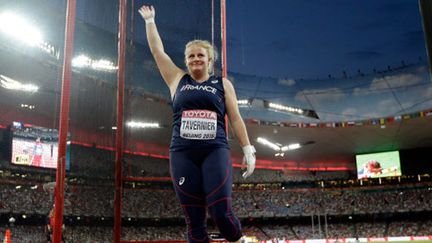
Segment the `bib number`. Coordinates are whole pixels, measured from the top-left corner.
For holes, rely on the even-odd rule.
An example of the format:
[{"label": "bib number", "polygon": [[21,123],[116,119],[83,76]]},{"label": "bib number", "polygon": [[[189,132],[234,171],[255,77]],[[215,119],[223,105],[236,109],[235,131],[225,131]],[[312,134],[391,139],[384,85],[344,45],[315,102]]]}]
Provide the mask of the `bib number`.
[{"label": "bib number", "polygon": [[180,131],[180,136],[183,138],[188,139],[207,140],[216,138],[217,124],[217,116],[216,112],[205,110],[188,110],[182,112],[181,124]]}]

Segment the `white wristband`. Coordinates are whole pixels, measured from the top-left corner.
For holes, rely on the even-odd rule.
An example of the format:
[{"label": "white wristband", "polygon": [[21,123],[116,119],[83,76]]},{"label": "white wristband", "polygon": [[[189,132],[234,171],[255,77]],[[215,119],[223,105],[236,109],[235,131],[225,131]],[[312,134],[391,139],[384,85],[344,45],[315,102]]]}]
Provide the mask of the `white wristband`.
[{"label": "white wristband", "polygon": [[145,19],[145,22],[146,24],[155,23],[155,22],[154,18],[149,18],[151,19]]},{"label": "white wristband", "polygon": [[243,146],[242,149],[244,154],[252,154],[256,152],[256,151],[253,145],[245,145],[247,146]]}]

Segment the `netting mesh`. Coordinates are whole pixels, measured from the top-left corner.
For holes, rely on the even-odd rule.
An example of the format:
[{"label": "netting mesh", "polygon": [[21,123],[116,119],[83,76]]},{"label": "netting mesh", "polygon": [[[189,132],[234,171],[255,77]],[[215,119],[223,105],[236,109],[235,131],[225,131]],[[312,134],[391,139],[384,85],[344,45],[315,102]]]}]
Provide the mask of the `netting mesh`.
[{"label": "netting mesh", "polygon": [[[114,208],[114,173],[117,93],[119,1],[78,1],[76,3],[76,17],[73,48],[69,127],[71,145],[69,152],[70,161],[67,169],[64,220],[67,225],[79,224],[83,221],[94,220],[108,227],[112,224]],[[123,176],[169,178],[167,157],[171,131],[171,119],[170,97],[168,89],[163,81],[147,45],[144,21],[137,11],[144,3],[156,7],[156,22],[167,53],[180,68],[185,68],[183,51],[186,43],[193,39],[207,39],[220,51],[220,8],[219,1],[186,0],[182,1],[127,1],[127,37],[125,63],[124,149]],[[27,32],[35,35],[17,37],[4,32],[0,33],[0,71],[2,86],[0,90],[0,124],[5,127],[17,121],[25,132],[31,127],[41,127],[40,134],[29,133],[23,136],[31,145],[46,129],[54,131],[59,127],[61,87],[66,9],[66,1],[27,0],[11,1],[1,0],[0,5],[0,15],[6,13],[29,26]],[[53,204],[53,182],[55,178],[55,170],[35,167],[29,161],[15,166],[22,171],[22,166],[29,165],[28,169],[40,187],[34,204],[42,218],[46,217]],[[123,213],[126,218],[150,217],[163,211],[160,207],[157,212],[148,211],[149,202],[140,202],[146,197],[137,197],[136,192],[125,190]],[[127,125],[131,121],[138,122],[159,123],[160,128],[153,129],[131,128]],[[31,158],[35,154],[30,145],[17,153],[25,153]],[[18,88],[31,84],[38,89],[23,91]],[[57,141],[58,137],[46,135],[41,142],[46,143],[49,139]],[[220,60],[216,64],[216,73],[220,73]],[[44,153],[41,157],[41,167],[45,157]],[[3,19],[0,24],[3,28],[6,24]],[[131,235],[128,240],[137,240]],[[180,216],[180,212],[176,212],[174,217]],[[18,25],[11,28],[19,29]]]},{"label": "netting mesh", "polygon": [[[56,130],[59,126],[66,5],[67,0],[0,0],[0,163],[7,178],[13,177],[17,180],[2,186],[0,214],[17,218],[19,224],[24,223],[22,204],[34,227],[31,232],[35,239],[44,238],[42,226],[53,204],[53,190],[56,170],[44,168],[49,158],[55,157],[56,146],[46,146],[57,141]],[[130,179],[123,193],[123,223],[128,226],[148,223],[161,227],[160,221],[179,226],[172,231],[169,240],[184,240],[185,225],[173,191],[169,187],[168,147],[170,142],[172,122],[169,91],[162,79],[146,42],[144,22],[137,11],[144,3],[156,7],[156,23],[166,51],[177,65],[184,69],[184,45],[192,39],[204,39],[214,43],[219,52],[222,50],[220,0],[158,0],[140,1],[128,0],[127,5],[127,38],[125,62],[126,72],[124,118],[124,154],[122,164],[123,176]],[[77,0],[69,121],[70,141],[66,179],[65,210],[66,238],[72,242],[78,242],[73,236],[86,234],[87,240],[97,239],[106,242],[112,241],[112,231],[114,200],[114,178],[117,90],[119,1],[107,0]],[[363,127],[390,117],[393,124],[421,116],[430,116],[432,90],[426,61],[421,59],[390,68],[355,74],[313,79],[266,77],[231,72],[228,77],[234,83],[238,98],[259,101],[247,107],[240,108],[243,118],[247,118],[255,139],[263,133],[278,134],[282,142],[288,137],[298,137],[308,141],[316,136],[327,138],[314,151],[323,150],[322,159],[333,159],[342,145],[334,142],[334,131],[326,128],[341,126],[358,126],[358,133],[366,133]],[[291,156],[290,161],[277,159],[259,161],[262,166],[276,166],[287,173],[269,171],[255,172],[256,182],[280,182],[286,179],[290,168],[315,168],[327,166],[354,167],[349,159],[352,151],[343,150],[343,161],[315,161],[302,165],[309,155],[309,149]],[[272,111],[263,106],[264,101],[268,101],[315,110],[323,123],[317,124],[317,119]],[[122,233],[125,240],[143,240],[140,236],[148,236],[147,240],[168,238],[160,228],[129,228]],[[396,128],[395,136],[382,137],[379,141],[399,139],[399,134],[406,133],[413,137],[422,132],[413,133],[413,129],[401,130]],[[131,122],[159,123],[159,128],[132,128],[127,124]],[[247,39],[231,39],[231,46],[250,51]],[[251,216],[244,210],[244,201],[238,200],[236,205],[242,218]],[[295,179],[317,178],[307,171],[307,176],[296,171],[290,176]],[[292,130],[290,126],[297,128],[307,126],[325,128],[320,130]],[[216,74],[221,74],[221,62],[219,58],[215,70]],[[14,154],[8,141],[19,143]],[[429,127],[430,118],[425,118],[420,126]],[[285,124],[278,122],[261,124],[260,121],[289,121]],[[430,139],[426,137],[416,143],[429,144]],[[355,146],[356,141],[347,139],[345,143]],[[383,109],[370,111],[378,103]],[[17,227],[14,232],[26,232],[22,227]],[[21,29],[25,23],[24,31],[18,34],[13,31]],[[273,156],[262,148],[262,155]],[[100,226],[89,230],[89,223]],[[352,131],[342,130],[341,137]],[[243,199],[248,200],[250,195],[243,195]],[[240,172],[235,175],[240,182]],[[37,157],[38,168],[34,162]],[[378,147],[371,144],[368,148]]]},{"label": "netting mesh", "polygon": [[[70,131],[73,141],[94,146],[113,147],[113,137],[115,132],[117,83],[118,1],[77,1],[77,15],[75,32],[70,106]],[[64,29],[66,1],[51,1],[35,0],[33,1],[2,1],[2,9],[11,11],[29,22],[43,34],[43,43],[53,48],[49,51],[44,51],[38,46],[27,46],[6,35],[2,35],[1,75],[5,77],[6,82],[10,79],[26,84],[33,84],[39,87],[38,92],[20,92],[2,89],[2,124],[10,124],[13,120],[50,128],[57,128],[59,116]],[[125,130],[125,149],[134,151],[148,147],[147,152],[161,152],[168,144],[153,144],[155,136],[169,138],[171,119],[168,89],[161,78],[146,42],[144,22],[136,10],[144,3],[140,1],[128,1],[128,14],[126,60],[126,80],[124,116],[125,123],[132,120],[161,123],[162,128],[158,130]],[[157,10],[156,21],[167,52],[179,67],[184,68],[184,46],[189,40],[198,38],[213,41],[220,51],[220,14],[212,15],[212,11],[219,11],[218,2],[196,1],[149,1],[145,4],[153,4]],[[20,108],[21,104],[35,105],[34,109]],[[216,71],[221,67],[218,61]]]}]

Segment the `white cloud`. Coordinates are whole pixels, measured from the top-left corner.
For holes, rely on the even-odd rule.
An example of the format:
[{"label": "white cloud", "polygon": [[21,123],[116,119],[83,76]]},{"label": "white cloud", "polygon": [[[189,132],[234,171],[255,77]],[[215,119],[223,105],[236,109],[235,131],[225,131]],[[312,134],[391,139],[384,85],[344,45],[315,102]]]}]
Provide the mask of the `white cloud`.
[{"label": "white cloud", "polygon": [[[392,76],[388,76],[383,78],[373,80],[370,88],[372,89],[375,87],[379,88],[384,85],[378,83],[385,83],[385,81],[393,88],[398,88],[402,87],[415,85],[421,83],[422,79],[420,76],[408,73],[409,74],[404,74]],[[385,86],[388,87],[387,83]]]},{"label": "white cloud", "polygon": [[329,101],[333,102],[338,101],[345,97],[346,95],[343,91],[338,88],[330,88],[326,89],[317,89],[305,90],[298,92],[295,96],[295,100],[306,102],[306,100],[305,96],[307,96],[310,101],[320,103],[320,102]]},{"label": "white cloud", "polygon": [[369,89],[370,88],[356,88],[353,90],[353,94],[354,96],[358,96],[367,95],[371,93]]},{"label": "white cloud", "polygon": [[382,100],[376,104],[373,108],[374,109],[369,109],[366,107],[362,107],[364,110],[365,108],[364,113],[361,113],[361,116],[365,118],[379,118],[391,115],[393,115],[400,111],[400,107],[398,103],[393,99],[385,99],[387,100]]},{"label": "white cloud", "polygon": [[415,105],[416,104],[412,101],[406,101],[401,104],[404,110],[405,109],[409,109],[414,107]]},{"label": "white cloud", "polygon": [[404,99],[402,103],[402,107],[407,110],[407,112],[417,111],[423,109],[428,109],[432,107],[430,104],[432,103],[432,84],[426,87],[421,86],[415,88],[417,89],[413,89],[412,95],[407,95],[409,96],[405,99]]},{"label": "white cloud", "polygon": [[422,93],[423,97],[432,97],[432,86],[427,87],[426,89],[424,89]]},{"label": "white cloud", "polygon": [[354,116],[358,115],[358,112],[356,108],[354,108],[350,107],[352,108],[347,108],[342,111],[342,114],[345,116]]},{"label": "white cloud", "polygon": [[426,66],[421,66],[417,68],[416,71],[416,72],[421,73],[428,72],[428,67]]},{"label": "white cloud", "polygon": [[295,85],[296,83],[297,82],[293,79],[279,79],[278,82],[278,84],[282,85],[291,86]]},{"label": "white cloud", "polygon": [[366,119],[377,118],[382,117],[382,114],[379,113],[375,111],[369,110],[371,112],[367,112],[361,115]]},{"label": "white cloud", "polygon": [[360,96],[365,95],[376,94],[379,92],[389,92],[391,88],[399,88],[412,86],[418,84],[422,82],[422,77],[414,74],[409,73],[407,74],[403,74],[383,77],[381,78],[374,78],[368,88],[356,88],[352,91],[354,96]]},{"label": "white cloud", "polygon": [[376,107],[376,110],[382,115],[394,114],[395,113],[401,109],[401,108],[397,102],[393,99],[388,99],[380,101]]}]

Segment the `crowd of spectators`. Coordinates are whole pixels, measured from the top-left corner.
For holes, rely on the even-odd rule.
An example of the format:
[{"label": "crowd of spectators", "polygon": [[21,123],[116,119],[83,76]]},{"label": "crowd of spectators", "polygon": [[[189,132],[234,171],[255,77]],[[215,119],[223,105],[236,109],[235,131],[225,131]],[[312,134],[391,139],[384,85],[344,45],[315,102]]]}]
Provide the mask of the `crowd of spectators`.
[{"label": "crowd of spectators", "polygon": [[[302,171],[282,170],[256,169],[253,175],[245,180],[241,175],[241,168],[235,167],[233,171],[233,183],[239,185],[250,184],[273,183],[296,185],[304,186],[306,183],[315,186],[332,186],[336,185],[355,186],[360,184],[360,181],[356,179],[355,171]],[[73,177],[86,179],[87,183],[101,180],[105,180],[113,183],[115,174],[115,152],[109,150],[96,148],[95,146],[91,147],[72,144],[70,155],[70,168],[67,172],[67,177],[71,178]],[[123,176],[136,177],[166,178],[170,176],[168,159],[137,155],[125,153],[123,159],[122,168]],[[35,177],[51,177],[46,181],[55,180],[55,173],[53,170],[22,166],[13,165],[0,154],[0,169],[14,173],[27,173]],[[374,182],[373,180],[361,182],[366,184]],[[389,178],[383,181],[390,181]]]},{"label": "crowd of spectators", "polygon": [[[233,197],[233,207],[239,217],[245,218],[301,216],[318,215],[362,215],[366,214],[418,212],[425,211],[432,211],[432,187],[411,187],[407,187],[395,189],[388,188],[315,189],[243,190],[235,190]],[[171,218],[182,217],[173,189],[164,189],[124,188],[123,193],[123,212],[126,217],[141,218]],[[112,216],[113,210],[114,186],[96,186],[68,185],[65,195],[65,215],[72,215],[106,217]],[[52,195],[43,189],[43,185],[34,185],[0,184],[0,214],[8,212],[42,214],[48,212],[52,205]]]},{"label": "crowd of spectators", "polygon": [[[273,225],[245,225],[245,234],[257,236],[258,239],[291,239],[401,236],[406,235],[432,235],[432,221],[412,221],[400,219],[395,221],[363,222],[337,223],[330,220],[332,216],[344,217],[352,216],[428,212],[432,212],[432,187],[429,182],[391,185],[338,187],[304,187],[300,184],[284,188],[280,182],[298,182],[324,180],[343,180],[351,176],[346,172],[298,172],[263,170],[257,170],[251,180],[245,181],[241,178],[239,168],[234,169],[234,182],[243,184],[233,184],[233,208],[237,215],[244,220],[272,218],[280,219],[293,217],[314,218],[314,223],[300,223]],[[72,217],[112,218],[114,210],[114,186],[113,179],[114,171],[113,152],[74,145],[72,149],[72,164],[67,176],[68,183],[65,192],[65,204],[64,217]],[[28,171],[24,167],[25,172],[30,178],[18,173],[0,171],[0,216],[11,215],[47,215],[53,205],[53,192],[44,188],[45,182],[53,181],[54,173],[41,170],[39,174]],[[151,183],[147,185],[125,187],[123,191],[122,216],[126,219],[146,219],[159,220],[182,219],[182,213],[174,193],[170,185],[155,186]],[[148,158],[128,154],[124,159],[123,170],[125,176],[142,177],[169,177],[169,163],[166,159]],[[124,227],[122,238],[126,240],[173,240],[184,239],[185,225],[176,227],[152,227],[148,226],[132,227]],[[112,228],[99,226],[77,226],[69,221],[64,234],[68,242],[112,242]],[[25,226],[18,224],[11,229],[17,242],[42,242],[46,237],[43,226]],[[20,170],[5,162],[1,162],[0,169]],[[0,236],[4,235],[5,225],[0,230]]]},{"label": "crowd of spectators", "polygon": [[[331,223],[330,217],[339,215],[356,215],[403,212],[432,211],[432,197],[431,188],[427,187],[408,187],[395,189],[389,188],[367,188],[335,189],[236,190],[234,194],[233,207],[238,216],[245,219],[250,218],[298,216],[315,217],[314,228],[310,224],[258,226],[248,226],[245,230],[246,234],[254,235],[261,239],[283,238],[288,239],[323,238],[374,237],[416,235],[432,235],[432,221],[357,222],[349,223]],[[133,189],[124,189],[123,200],[123,217],[128,218],[160,219],[181,218],[182,214],[179,207],[173,190],[165,189],[150,189],[137,188]],[[107,186],[96,186],[68,185],[65,197],[65,216],[98,217],[113,217],[114,188]],[[52,205],[52,195],[43,189],[43,185],[17,185],[3,181],[0,185],[0,214],[6,215],[10,213],[21,214],[47,214]],[[125,227],[123,238],[148,240],[155,239],[184,239],[184,226],[178,227]],[[111,242],[112,232],[111,227],[88,227],[68,226],[64,236],[72,242]],[[12,229],[19,242],[38,242],[46,237],[40,227],[16,226]],[[31,235],[27,241],[25,235]],[[323,223],[328,219],[330,223]]]},{"label": "crowd of spectators", "polygon": [[[254,236],[259,240],[284,239],[290,240],[303,239],[312,239],[327,238],[331,239],[354,238],[382,237],[393,236],[426,236],[432,234],[432,220],[418,222],[405,221],[391,222],[364,223],[340,224],[323,224],[319,227],[318,225],[286,225],[245,226],[243,230],[244,234],[248,236]],[[156,226],[122,227],[122,240],[126,241],[163,240],[185,240],[186,225],[179,226]],[[113,228],[106,226],[68,226],[63,230],[64,237],[66,242],[113,242]],[[47,234],[43,226],[26,226],[20,225],[18,226],[8,227],[11,231],[11,242],[34,243],[46,242]],[[6,226],[0,227],[0,238],[4,237]],[[209,232],[218,232],[215,228],[209,226]]]},{"label": "crowd of spectators", "polygon": [[[114,159],[115,153],[111,151],[74,145],[71,148],[71,172],[78,175],[91,177],[96,174],[100,177],[107,178],[114,178]],[[240,168],[235,167],[233,174],[233,179],[234,183],[266,183],[289,182],[320,181],[318,180],[338,180],[349,179],[350,175],[347,171],[313,172],[309,171],[290,171],[270,170],[258,169],[254,172],[254,176],[249,178],[245,181],[241,175]],[[168,159],[147,157],[129,154],[124,154],[123,171],[125,175],[135,177],[170,177]]]},{"label": "crowd of spectators", "polygon": [[432,210],[432,191],[428,186],[423,188],[384,189],[361,189],[357,188],[347,189],[330,189],[264,190],[248,190],[235,192],[234,208],[238,211],[240,215],[246,215],[256,217],[265,216],[263,217],[313,215],[341,215],[401,212],[428,211]]}]

